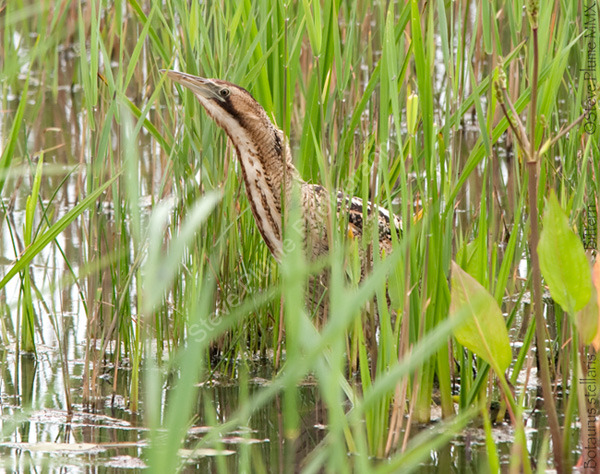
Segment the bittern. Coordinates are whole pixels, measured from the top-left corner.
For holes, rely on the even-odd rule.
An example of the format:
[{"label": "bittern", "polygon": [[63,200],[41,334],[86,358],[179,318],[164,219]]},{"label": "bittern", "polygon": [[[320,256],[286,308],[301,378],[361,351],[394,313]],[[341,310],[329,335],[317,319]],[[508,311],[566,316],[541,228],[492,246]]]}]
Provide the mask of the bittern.
[{"label": "bittern", "polygon": [[[163,70],[169,78],[191,90],[208,114],[227,134],[234,146],[238,157],[248,200],[257,226],[267,246],[276,260],[281,261],[283,253],[282,209],[290,198],[293,186],[299,186],[302,210],[305,226],[306,249],[308,258],[312,260],[327,253],[329,248],[329,241],[324,220],[330,208],[330,194],[323,186],[305,182],[293,164],[290,148],[286,143],[283,132],[272,123],[263,107],[243,87],[218,79],[208,79],[177,71]],[[392,232],[399,232],[400,220],[385,209],[367,203],[367,218],[377,222],[380,249],[389,255],[392,245]],[[359,239],[363,233],[363,201],[358,197],[347,197],[341,191],[337,195],[337,213],[344,213],[348,223],[348,233]]]}]

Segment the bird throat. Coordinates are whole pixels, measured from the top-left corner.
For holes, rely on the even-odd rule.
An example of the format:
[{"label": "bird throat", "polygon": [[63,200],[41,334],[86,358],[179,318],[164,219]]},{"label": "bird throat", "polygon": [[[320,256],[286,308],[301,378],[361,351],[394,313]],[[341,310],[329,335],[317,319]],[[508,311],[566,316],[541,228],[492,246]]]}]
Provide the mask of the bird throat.
[{"label": "bird throat", "polygon": [[282,220],[282,196],[286,199],[290,196],[294,181],[300,181],[299,174],[293,165],[289,151],[284,145],[283,133],[275,127],[264,112],[241,112],[232,107],[226,107],[222,104],[217,105],[213,101],[197,95],[199,100],[213,120],[226,132],[235,148],[241,168],[248,200],[258,228],[264,240],[274,257],[279,261],[282,256],[283,243]]},{"label": "bird throat", "polygon": [[247,195],[258,229],[271,252],[277,260],[281,259],[283,243],[282,234],[282,197],[289,196],[293,180],[297,178],[297,172],[293,166],[284,159],[281,139],[277,134],[278,130],[269,123],[271,130],[254,130],[243,127],[238,122],[237,126],[224,127],[227,133],[235,147],[240,165]]}]

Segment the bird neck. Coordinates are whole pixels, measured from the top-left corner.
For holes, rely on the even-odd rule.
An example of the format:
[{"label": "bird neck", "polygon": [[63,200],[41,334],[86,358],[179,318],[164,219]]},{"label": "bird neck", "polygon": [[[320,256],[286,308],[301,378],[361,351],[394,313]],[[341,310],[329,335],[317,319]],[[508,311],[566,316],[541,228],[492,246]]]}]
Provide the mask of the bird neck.
[{"label": "bird neck", "polygon": [[289,148],[285,142],[283,132],[275,127],[267,118],[263,123],[255,123],[245,124],[237,130],[226,130],[236,149],[242,172],[248,199],[259,230],[270,250],[277,260],[282,256],[282,198],[288,200],[294,182],[301,181],[299,174],[292,162]]}]

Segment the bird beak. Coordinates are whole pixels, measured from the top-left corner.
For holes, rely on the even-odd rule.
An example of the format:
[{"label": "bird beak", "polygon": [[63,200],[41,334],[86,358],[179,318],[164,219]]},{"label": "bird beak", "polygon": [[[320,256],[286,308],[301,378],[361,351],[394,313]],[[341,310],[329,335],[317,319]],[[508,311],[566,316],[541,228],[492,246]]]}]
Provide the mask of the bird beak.
[{"label": "bird beak", "polygon": [[165,73],[172,80],[184,86],[189,89],[195,94],[207,99],[217,99],[220,101],[224,101],[217,91],[221,88],[210,79],[208,79],[177,71],[160,69],[160,73]]}]

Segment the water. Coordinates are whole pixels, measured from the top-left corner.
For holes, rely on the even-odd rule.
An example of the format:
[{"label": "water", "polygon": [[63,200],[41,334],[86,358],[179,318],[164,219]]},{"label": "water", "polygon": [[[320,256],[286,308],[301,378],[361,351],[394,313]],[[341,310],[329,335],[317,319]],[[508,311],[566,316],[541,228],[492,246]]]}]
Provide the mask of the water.
[{"label": "water", "polygon": [[[0,351],[0,470],[29,471],[142,472],[146,466],[150,437],[148,413],[154,408],[161,416],[167,412],[174,379],[161,364],[165,381],[156,398],[145,396],[148,389],[142,362],[140,410],[133,412],[130,406],[133,364],[130,353],[121,354],[123,342],[109,328],[125,319],[132,326],[138,323],[136,279],[127,280],[115,270],[116,251],[125,249],[124,268],[129,269],[136,263],[131,243],[122,244],[121,237],[131,237],[131,219],[117,217],[123,210],[124,193],[121,188],[81,215],[33,260],[29,274],[34,293],[36,356],[20,354],[18,337],[23,295],[20,277],[16,276],[3,288]],[[34,72],[27,100],[37,114],[27,119],[11,176],[2,192],[0,254],[7,269],[26,248],[22,238],[16,236],[26,225],[26,203],[31,191],[36,160],[43,154],[44,162],[40,200],[54,221],[71,210],[91,186],[89,180],[99,178],[89,170],[100,170],[127,146],[122,136],[123,121],[114,119],[106,130],[110,143],[107,154],[98,153],[102,118],[112,103],[104,83],[99,77],[100,99],[95,111],[96,130],[92,130],[82,86],[72,81],[78,76],[76,42],[60,46],[54,77],[45,77],[43,72]],[[232,473],[244,458],[258,471],[285,472],[305,465],[314,449],[324,441],[328,421],[325,406],[316,383],[308,377],[298,387],[299,432],[296,440],[285,439],[282,400],[279,394],[250,416],[246,422],[223,434],[218,445],[193,452],[211,425],[227,422],[243,401],[255,394],[277,374],[272,357],[254,360],[249,353],[247,384],[240,384],[240,360],[230,361],[234,373],[204,373],[194,404],[195,418],[188,430],[182,453],[187,460],[183,471],[210,472],[224,467]],[[173,167],[186,168],[176,176],[190,178],[178,191],[196,188],[205,178],[216,188],[228,173],[205,176],[196,162],[175,163],[143,127],[135,141],[139,162],[136,178],[141,192],[138,204],[144,223],[153,204],[174,195]],[[480,472],[487,462],[484,432],[478,422],[443,447],[431,451],[420,472]],[[521,377],[518,384],[527,384],[525,421],[529,452],[535,457],[543,444],[546,420],[541,414],[535,367],[528,378]],[[457,199],[456,222],[463,229],[471,229],[473,216],[481,203],[483,164],[472,173]],[[474,114],[466,116],[451,145],[464,160],[481,133]],[[489,180],[501,189],[517,186],[512,168],[515,160],[510,147],[500,142],[498,172]],[[514,435],[507,420],[492,430],[503,471],[507,471]],[[0,119],[0,137],[6,141],[21,92],[5,87],[4,109]],[[140,79],[126,91],[134,104],[145,104],[150,70],[154,63],[144,54]],[[167,111],[152,107],[147,119],[183,140],[181,129],[165,119]],[[160,347],[154,346],[147,356],[165,362],[175,353],[179,341],[173,329],[173,337]],[[360,64],[357,90],[363,91],[376,60],[382,54],[377,47],[372,58]],[[440,112],[448,99],[442,87],[446,71],[439,66],[434,73]],[[507,192],[501,205],[504,226],[512,225],[513,195]],[[432,424],[410,427],[413,435],[432,428],[441,421],[438,406],[432,406]],[[359,129],[372,132],[370,104]],[[126,42],[131,52],[138,37],[129,28]],[[35,216],[36,228],[42,229],[45,221],[38,205]],[[528,268],[522,259],[518,275],[526,279]],[[131,292],[122,307],[121,292],[126,286]],[[165,310],[163,322],[171,322],[174,314]],[[11,40],[16,46],[25,38],[15,34]],[[352,98],[349,92],[342,107],[348,109]],[[216,418],[206,419],[207,405]],[[301,122],[293,124],[298,136]],[[386,152],[396,146],[390,139]],[[149,408],[149,399],[159,405]],[[460,170],[465,162],[454,165]]]},{"label": "water", "polygon": [[[1,399],[3,440],[0,449],[3,469],[18,471],[39,468],[55,471],[141,472],[145,469],[149,437],[143,397],[138,414],[129,409],[131,363],[121,359],[115,382],[114,343],[110,339],[107,359],[96,361],[97,379],[91,388],[92,403],[84,403],[86,345],[89,335],[90,299],[83,297],[86,289],[69,283],[73,277],[87,271],[90,240],[87,234],[87,223],[92,213],[104,222],[109,236],[118,234],[113,224],[115,210],[109,199],[102,206],[85,213],[56,238],[56,244],[46,247],[34,261],[30,275],[41,297],[35,300],[37,356],[18,355],[15,334],[21,299],[19,278],[14,278],[4,289],[7,317],[3,319],[3,347],[1,353]],[[224,435],[219,450],[205,448],[193,455],[194,446],[206,431],[212,420],[197,419],[189,430],[182,454],[187,460],[183,471],[213,471],[224,464],[231,473],[238,465],[241,457],[250,457],[256,468],[270,472],[283,472],[293,466],[298,467],[324,438],[327,424],[326,412],[315,384],[305,383],[298,388],[301,425],[298,438],[292,442],[283,436],[282,401],[279,396],[252,415],[246,424]],[[49,181],[42,188],[42,201],[59,216],[75,206],[86,182],[85,168],[73,161],[79,156],[85,161],[95,159],[85,131],[85,120],[74,109],[81,101],[81,94],[61,88],[56,99],[49,92],[44,98],[50,103],[40,121],[41,134],[32,132],[29,141],[32,149],[44,148],[44,175]],[[474,428],[439,450],[431,452],[430,459],[423,464],[422,472],[445,472],[448,465],[455,466],[456,472],[477,472],[487,460],[483,430]],[[33,180],[27,161],[23,161],[22,173],[7,182],[5,204],[9,221],[4,220],[0,244],[4,258],[10,262],[23,251],[22,244],[9,238],[12,229],[22,229],[25,223],[25,204]],[[206,403],[212,405],[218,417],[211,422],[223,422],[238,408],[241,388],[237,380],[214,375],[199,388],[196,406],[200,417]],[[147,209],[160,185],[161,161],[147,136],[141,135],[139,144],[144,164],[140,170],[141,210]],[[253,366],[247,391],[250,396],[275,375],[271,360]],[[493,431],[504,467],[508,463],[512,432],[505,423]],[[170,386],[162,388],[162,413],[166,410]],[[110,295],[111,283],[101,282],[102,298]],[[59,128],[49,127],[57,116],[67,117]],[[532,446],[538,432],[532,423],[530,433]],[[477,192],[469,194],[467,201],[477,200]],[[108,309],[114,302],[110,297],[104,303]],[[97,341],[96,349],[103,348],[103,341]],[[412,428],[415,433],[428,426]],[[70,264],[65,266],[63,253]]]},{"label": "water", "polygon": [[[142,470],[145,466],[145,451],[148,447],[148,430],[142,405],[140,414],[132,413],[127,404],[129,371],[122,370],[115,385],[110,366],[99,378],[95,408],[85,407],[82,403],[81,390],[83,363],[81,356],[69,362],[71,394],[73,398],[73,413],[64,409],[66,402],[59,357],[56,353],[41,346],[37,358],[30,356],[17,356],[9,349],[1,352],[0,368],[2,375],[1,419],[4,440],[0,445],[0,457],[3,469],[21,471],[39,466],[54,471],[66,469],[109,472],[113,469]],[[282,401],[280,396],[250,416],[247,426],[241,426],[221,437],[219,449],[203,448],[195,452],[195,445],[210,428],[206,419],[197,418],[189,429],[186,441],[181,453],[187,459],[184,471],[208,472],[216,467],[215,456],[224,457],[229,472],[239,463],[240,451],[245,450],[259,465],[286,467],[291,460],[286,458],[293,446],[293,460],[299,462],[325,437],[326,412],[318,397],[318,391],[314,381],[306,380],[298,389],[301,424],[300,436],[292,443],[283,437]],[[197,413],[203,413],[206,402],[212,405],[217,417],[213,422],[224,423],[239,406],[240,388],[236,379],[216,373],[210,381],[202,383],[197,396]],[[269,361],[254,363],[247,387],[249,397],[270,381],[274,371]],[[168,399],[169,386],[164,386],[162,400]]]},{"label": "water", "polygon": [[[52,347],[39,345],[37,359],[28,355],[15,356],[14,346],[0,351],[1,413],[3,441],[0,445],[0,456],[3,470],[21,472],[34,467],[55,471],[92,472],[143,472],[146,461],[149,433],[143,401],[139,413],[132,413],[127,404],[130,371],[122,368],[114,381],[114,366],[107,365],[99,377],[94,408],[82,404],[83,346],[71,339],[68,364],[70,393],[72,397],[73,413],[66,410],[65,383],[59,355]],[[214,422],[224,423],[239,407],[242,390],[236,377],[216,373],[200,385],[195,405],[198,416],[190,427],[181,454],[187,459],[183,472],[212,472],[221,461],[231,473],[238,465],[240,456],[250,456],[255,467],[262,467],[267,472],[285,472],[289,466],[301,466],[311,452],[325,438],[327,414],[315,381],[307,379],[298,387],[300,424],[299,436],[294,442],[283,438],[282,398],[278,396],[253,414],[247,424],[224,434],[219,445],[193,454],[197,441],[202,438]],[[431,452],[420,472],[429,473],[447,472],[448,465],[457,473],[478,472],[487,462],[484,431],[476,423],[449,444]],[[533,410],[525,417],[530,453],[539,449],[546,426],[536,385],[535,369],[531,369],[526,402]],[[275,373],[271,360],[249,361],[247,392],[250,397],[268,383]],[[507,421],[493,428],[493,436],[504,471],[508,466],[514,436],[511,424]],[[412,426],[412,434],[432,428],[439,422],[440,412],[433,406],[431,425]],[[162,411],[166,410],[171,385],[167,384],[161,389]],[[213,407],[217,418],[212,421],[202,418],[207,403]]]}]

